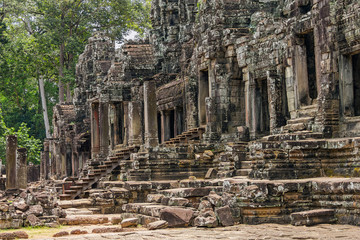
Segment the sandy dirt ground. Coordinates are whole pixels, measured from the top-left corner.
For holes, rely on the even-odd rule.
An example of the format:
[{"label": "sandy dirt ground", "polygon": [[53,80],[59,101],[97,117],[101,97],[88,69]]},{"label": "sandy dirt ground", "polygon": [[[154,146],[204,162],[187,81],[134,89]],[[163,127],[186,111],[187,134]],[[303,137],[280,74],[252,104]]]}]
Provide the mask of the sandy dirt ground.
[{"label": "sandy dirt ground", "polygon": [[[325,240],[332,239],[360,239],[360,227],[345,225],[330,225],[326,224],[309,227],[296,227],[289,225],[267,224],[259,225],[238,225],[230,227],[210,229],[200,228],[182,228],[154,230],[150,231],[140,227],[134,228],[123,229],[123,232],[115,233],[92,234],[92,230],[96,228],[113,227],[118,227],[115,225],[101,225],[79,226],[64,226],[59,228],[51,229],[37,228],[39,229],[21,229],[28,233],[30,239],[57,239],[86,240],[109,239],[140,240],[163,240],[172,239],[181,240],[188,239],[192,240],[229,239],[244,239],[249,240],[272,239],[276,240],[297,239],[321,239]],[[70,232],[75,229],[86,230],[91,234],[80,235],[71,235],[55,238],[51,237],[57,232],[64,231]],[[5,232],[11,232],[10,230]]]}]

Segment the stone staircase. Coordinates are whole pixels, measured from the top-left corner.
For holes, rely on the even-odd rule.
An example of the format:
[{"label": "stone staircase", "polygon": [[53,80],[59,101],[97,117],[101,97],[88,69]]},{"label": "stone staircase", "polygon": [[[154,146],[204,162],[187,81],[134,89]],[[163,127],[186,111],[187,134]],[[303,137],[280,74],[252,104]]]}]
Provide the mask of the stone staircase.
[{"label": "stone staircase", "polygon": [[[214,159],[213,157],[203,157],[202,154],[207,150],[211,149],[212,147],[205,144],[197,143],[199,144],[194,144],[186,143],[188,144],[174,145],[163,145],[158,148],[145,151],[134,154],[130,164],[121,168],[122,174],[120,178],[122,180],[137,181],[162,180],[177,180],[186,179],[190,177],[204,178],[207,171],[215,166]],[[195,156],[200,155],[200,158]]]},{"label": "stone staircase", "polygon": [[307,106],[303,106],[299,108],[296,112],[296,118],[288,120],[287,125],[283,127],[283,131],[286,132],[291,132],[304,131],[308,130],[311,131],[312,129],[312,125],[314,124],[314,120],[318,109],[316,102],[315,104]]},{"label": "stone staircase", "polygon": [[248,160],[248,142],[234,142],[232,143],[228,143],[226,151],[221,153],[218,159],[218,172],[217,177],[220,178],[228,177],[239,176],[247,177],[251,171],[251,161]]},{"label": "stone staircase", "polygon": [[131,153],[136,153],[140,148],[136,146],[131,146],[133,147],[128,147],[121,150],[115,152],[114,156],[111,156],[106,159],[102,160],[100,159],[95,161],[91,161],[86,170],[87,174],[83,177],[79,179],[68,179],[63,185],[63,194],[59,195],[61,200],[69,200],[77,198],[86,190],[90,188],[97,183],[100,179],[109,175],[118,167],[124,165],[130,158]]},{"label": "stone staircase", "polygon": [[182,134],[175,136],[177,137],[172,138],[168,141],[164,142],[165,145],[182,144],[186,144],[190,142],[191,141],[201,140],[202,136],[205,131],[205,127],[201,127],[197,128],[194,128],[184,132]]},{"label": "stone staircase", "polygon": [[314,133],[310,131],[298,131],[293,133],[286,133],[268,136],[265,137],[258,141],[249,144],[249,152],[248,159],[251,161],[252,169],[248,177],[259,179],[288,179],[314,177],[321,177],[320,166],[321,164],[316,155],[319,148],[325,147],[325,142],[321,133]]}]

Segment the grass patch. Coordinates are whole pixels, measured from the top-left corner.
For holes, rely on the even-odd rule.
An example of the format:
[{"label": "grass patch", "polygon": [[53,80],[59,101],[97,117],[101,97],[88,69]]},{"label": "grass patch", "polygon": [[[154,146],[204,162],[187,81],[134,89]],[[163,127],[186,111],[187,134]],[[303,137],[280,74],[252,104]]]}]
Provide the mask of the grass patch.
[{"label": "grass patch", "polygon": [[25,227],[17,229],[0,229],[0,233],[14,232],[19,231],[24,231],[30,236],[28,237],[32,239],[48,237],[52,237],[52,235],[58,232],[60,231],[58,230],[65,228],[64,226],[60,225],[59,227],[53,228],[48,227],[44,226],[37,226],[33,227],[29,226],[30,227]]}]

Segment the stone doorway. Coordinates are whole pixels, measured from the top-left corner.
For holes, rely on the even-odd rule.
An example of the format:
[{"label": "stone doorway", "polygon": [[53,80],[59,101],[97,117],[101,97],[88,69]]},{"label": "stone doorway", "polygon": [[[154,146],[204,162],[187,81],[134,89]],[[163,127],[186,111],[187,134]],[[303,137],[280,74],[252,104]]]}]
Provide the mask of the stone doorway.
[{"label": "stone doorway", "polygon": [[115,103],[111,104],[111,113],[110,111],[111,119],[111,127],[110,131],[111,135],[111,143],[113,149],[116,145],[124,144],[125,133],[124,128],[125,124],[124,123],[124,105],[121,101],[120,103]]},{"label": "stone doorway", "polygon": [[199,93],[198,97],[199,115],[199,122],[200,126],[202,125],[206,125],[207,122],[206,117],[206,97],[207,99],[210,95],[209,78],[209,73],[206,69],[206,71],[200,71],[199,82]]},{"label": "stone doorway", "polygon": [[255,99],[256,111],[255,115],[256,119],[256,130],[257,134],[263,135],[264,134],[268,134],[270,130],[270,116],[269,111],[268,94],[267,79],[260,79],[256,81],[255,90]]},{"label": "stone doorway", "polygon": [[353,54],[340,56],[339,62],[340,72],[340,91],[341,107],[341,111],[344,116],[349,117],[360,116],[360,53],[356,53],[358,54]]},{"label": "stone doorway", "polygon": [[311,31],[306,33],[298,35],[297,41],[298,45],[297,45],[295,50],[296,74],[297,90],[299,105],[302,106],[312,105],[317,98],[318,94],[317,83],[316,62],[314,36],[313,31]]},{"label": "stone doorway", "polygon": [[175,107],[177,108],[173,109],[162,111],[158,113],[158,117],[159,137],[159,141],[162,142],[162,143],[171,139],[182,133],[183,129],[183,117],[182,115],[183,111],[181,107]]},{"label": "stone doorway", "polygon": [[353,102],[354,108],[354,115],[356,116],[360,116],[360,54],[356,54],[354,55],[353,55],[351,60],[352,60],[353,83],[354,99],[354,104]]}]

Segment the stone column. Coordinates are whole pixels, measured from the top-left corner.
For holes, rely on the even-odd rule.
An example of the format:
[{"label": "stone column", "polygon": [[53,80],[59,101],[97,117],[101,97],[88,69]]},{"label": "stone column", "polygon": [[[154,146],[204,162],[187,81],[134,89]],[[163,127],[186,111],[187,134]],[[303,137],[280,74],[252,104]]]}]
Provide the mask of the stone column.
[{"label": "stone column", "polygon": [[109,151],[109,121],[108,117],[109,113],[109,107],[108,103],[102,103],[104,102],[100,103],[99,111],[99,115],[100,121],[99,120],[100,132],[100,155],[104,157],[108,155]]},{"label": "stone column", "polygon": [[51,175],[51,166],[49,153],[50,151],[49,143],[50,142],[46,141],[44,143],[44,175],[45,179],[49,179]]},{"label": "stone column", "polygon": [[46,172],[45,171],[45,153],[42,151],[41,150],[40,157],[40,179],[43,180],[45,179]]},{"label": "stone column", "polygon": [[170,119],[170,113],[169,111],[165,111],[164,114],[164,140],[166,141],[170,140],[171,134],[170,136],[171,132],[170,128],[174,126],[171,126]]},{"label": "stone column", "polygon": [[178,122],[178,109],[176,106],[174,109],[174,127],[173,125],[174,131],[174,137],[175,137],[179,134],[181,133],[178,133],[178,124],[182,124]]},{"label": "stone column", "polygon": [[165,115],[164,111],[162,111],[160,112],[161,118],[161,143],[164,143],[165,141]]},{"label": "stone column", "polygon": [[26,148],[21,148],[17,149],[17,188],[24,189],[28,188],[27,187],[27,152]]},{"label": "stone column", "polygon": [[145,132],[145,146],[148,147],[154,147],[158,145],[158,131],[157,114],[156,93],[156,85],[154,81],[145,81],[144,84],[144,110]]},{"label": "stone column", "polygon": [[7,136],[6,156],[6,189],[16,189],[17,187],[17,172],[16,159],[17,141],[17,137],[13,135],[9,135],[11,136]]},{"label": "stone column", "polygon": [[94,158],[98,155],[100,148],[100,141],[99,136],[100,132],[99,125],[99,105],[98,103],[94,103],[92,104],[91,105],[91,150],[92,158]]},{"label": "stone column", "polygon": [[215,141],[219,139],[221,135],[220,124],[219,126],[218,116],[216,113],[217,111],[216,106],[215,99],[211,98],[212,97],[208,97],[205,99],[206,113],[206,133],[205,140],[208,141]]},{"label": "stone column", "polygon": [[255,82],[251,83],[250,81],[249,84],[249,93],[248,91],[249,97],[249,106],[248,104],[249,110],[248,108],[249,114],[249,119],[248,117],[249,122],[250,138],[255,140],[256,136],[258,120],[256,117],[256,114],[259,109],[257,109],[256,104],[257,97],[255,91],[256,86]]},{"label": "stone column", "polygon": [[130,133],[129,140],[129,144],[132,145],[141,145],[142,143],[142,109],[141,102],[137,102],[133,101],[135,102],[129,102],[128,111],[130,123],[130,128],[129,135]]},{"label": "stone column", "polygon": [[251,123],[250,114],[251,116],[250,107],[250,85],[249,83],[250,75],[246,68],[244,68],[243,71],[243,76],[245,97],[245,123],[248,128],[250,128]]},{"label": "stone column", "polygon": [[282,107],[283,105],[281,95],[282,91],[281,80],[279,76],[277,75],[276,71],[267,71],[268,96],[269,107],[270,121],[270,132],[272,133],[275,129],[284,125],[283,118],[283,114],[282,116],[283,111]]}]

